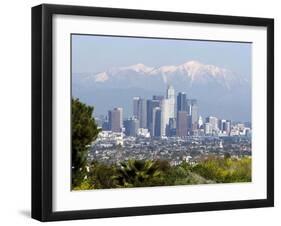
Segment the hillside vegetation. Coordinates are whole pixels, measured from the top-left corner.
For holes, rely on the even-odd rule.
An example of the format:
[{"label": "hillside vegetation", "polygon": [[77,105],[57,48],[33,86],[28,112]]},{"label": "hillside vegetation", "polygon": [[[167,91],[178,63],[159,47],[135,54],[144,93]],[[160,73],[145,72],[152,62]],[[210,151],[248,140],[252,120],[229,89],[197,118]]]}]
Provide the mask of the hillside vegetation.
[{"label": "hillside vegetation", "polygon": [[197,164],[193,165],[185,163],[175,166],[171,166],[167,161],[159,160],[154,161],[150,160],[129,160],[118,165],[117,164],[107,165],[93,161],[89,166],[87,175],[80,185],[73,187],[74,190],[100,189],[117,188],[143,187],[154,186],[188,185],[201,184],[224,183],[249,182],[251,181],[251,158],[245,157],[238,159],[232,158],[209,158]]}]

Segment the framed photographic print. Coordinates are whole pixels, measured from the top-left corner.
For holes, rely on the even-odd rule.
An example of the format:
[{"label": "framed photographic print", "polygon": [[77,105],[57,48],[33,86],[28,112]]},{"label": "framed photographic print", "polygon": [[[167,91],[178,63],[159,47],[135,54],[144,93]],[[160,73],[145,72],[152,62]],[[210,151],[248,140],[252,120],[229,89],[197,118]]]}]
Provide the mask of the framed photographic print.
[{"label": "framed photographic print", "polygon": [[43,4],[32,8],[32,217],[41,221],[46,221],[172,213],[247,208],[274,206],[274,23],[273,19],[123,9],[54,5]]}]

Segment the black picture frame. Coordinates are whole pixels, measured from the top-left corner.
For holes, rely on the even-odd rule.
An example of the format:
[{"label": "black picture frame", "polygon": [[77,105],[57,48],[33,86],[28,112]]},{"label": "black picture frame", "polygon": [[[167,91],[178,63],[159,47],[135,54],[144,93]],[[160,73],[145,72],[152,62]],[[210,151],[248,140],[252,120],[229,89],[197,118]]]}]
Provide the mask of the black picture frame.
[{"label": "black picture frame", "polygon": [[[43,4],[32,8],[32,218],[43,221],[71,220],[75,219],[98,218],[130,216],[140,215],[161,214],[202,211],[221,210],[264,207],[270,207],[274,206],[274,19],[230,16],[182,13],[125,9],[75,6],[57,5]],[[86,210],[79,210],[56,212],[52,210],[52,125],[53,96],[52,89],[52,19],[54,14],[75,15],[120,18],[171,21],[191,22],[202,23],[236,25],[259,26],[267,28],[267,151],[267,198],[265,199],[203,203],[185,204],[173,204],[167,205],[104,209]]]}]

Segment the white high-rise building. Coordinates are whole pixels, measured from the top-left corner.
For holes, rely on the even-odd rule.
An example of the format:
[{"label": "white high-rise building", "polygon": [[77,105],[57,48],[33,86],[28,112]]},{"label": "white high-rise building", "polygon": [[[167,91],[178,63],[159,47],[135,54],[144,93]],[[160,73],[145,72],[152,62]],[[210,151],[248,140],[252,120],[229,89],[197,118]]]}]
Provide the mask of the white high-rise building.
[{"label": "white high-rise building", "polygon": [[206,118],[206,121],[208,124],[209,122],[212,128],[212,130],[214,133],[218,132],[219,128],[218,127],[218,118],[217,118],[213,116],[210,116]]},{"label": "white high-rise building", "polygon": [[204,131],[205,135],[211,135],[212,133],[212,124],[207,122],[204,124]]},{"label": "white high-rise building", "polygon": [[169,118],[175,118],[175,91],[173,87],[174,86],[169,85],[167,88],[166,93],[166,99],[168,100],[168,104],[169,106],[168,105],[169,110],[168,108],[169,114]]},{"label": "white high-rise building", "polygon": [[169,99],[163,99],[160,104],[161,112],[161,133],[164,137],[166,134],[166,127],[169,123],[170,110]]},{"label": "white high-rise building", "polygon": [[202,116],[199,116],[198,121],[198,126],[200,129],[203,125],[204,124]]}]

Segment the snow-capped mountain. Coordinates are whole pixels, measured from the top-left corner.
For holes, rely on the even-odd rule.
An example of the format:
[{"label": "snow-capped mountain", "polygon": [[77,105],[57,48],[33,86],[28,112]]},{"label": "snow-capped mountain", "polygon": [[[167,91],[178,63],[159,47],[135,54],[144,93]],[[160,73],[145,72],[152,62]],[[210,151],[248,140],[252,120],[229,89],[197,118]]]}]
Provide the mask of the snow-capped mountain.
[{"label": "snow-capped mountain", "polygon": [[[154,94],[165,94],[165,90],[168,84],[173,86],[177,92],[186,92],[188,96],[198,99],[202,104],[202,109],[211,113],[216,114],[223,109],[230,114],[236,109],[241,109],[241,114],[250,115],[250,111],[251,83],[250,75],[240,75],[228,69],[213,65],[206,64],[196,61],[189,61],[178,65],[165,65],[158,67],[152,67],[139,63],[134,65],[112,68],[96,73],[89,73],[73,74],[72,80],[73,94],[91,104],[96,104],[96,100],[100,100],[107,101],[111,106],[115,106],[119,102],[119,106],[130,105],[132,97],[137,95],[149,98]],[[98,103],[98,108],[102,108],[102,103]]]},{"label": "snow-capped mountain", "polygon": [[148,82],[151,87],[160,86],[167,83],[182,87],[183,86],[189,89],[196,85],[212,86],[216,85],[221,88],[230,89],[238,85],[244,85],[249,83],[249,79],[245,76],[244,77],[224,68],[213,65],[204,64],[197,61],[190,61],[179,65],[166,65],[159,67],[150,67],[140,63],[138,64],[116,68],[111,68],[102,72],[84,75],[79,78],[80,82],[84,82],[89,85],[92,84],[109,86],[113,85],[116,87],[130,87],[147,88]]}]

